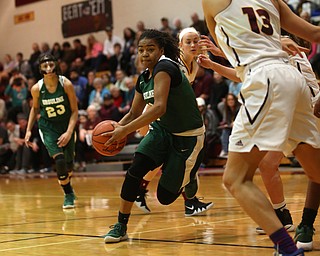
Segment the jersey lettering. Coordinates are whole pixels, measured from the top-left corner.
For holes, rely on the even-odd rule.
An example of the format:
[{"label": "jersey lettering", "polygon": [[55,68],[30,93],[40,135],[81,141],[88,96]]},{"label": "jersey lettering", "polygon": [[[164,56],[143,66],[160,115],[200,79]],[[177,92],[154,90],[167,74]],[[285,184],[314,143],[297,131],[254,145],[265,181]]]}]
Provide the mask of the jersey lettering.
[{"label": "jersey lettering", "polygon": [[154,97],[154,90],[149,90],[151,91],[144,92],[143,95],[144,100],[146,100]]},{"label": "jersey lettering", "polygon": [[45,105],[51,105],[63,102],[64,100],[63,96],[59,96],[61,97],[50,99],[42,99],[42,104]]}]

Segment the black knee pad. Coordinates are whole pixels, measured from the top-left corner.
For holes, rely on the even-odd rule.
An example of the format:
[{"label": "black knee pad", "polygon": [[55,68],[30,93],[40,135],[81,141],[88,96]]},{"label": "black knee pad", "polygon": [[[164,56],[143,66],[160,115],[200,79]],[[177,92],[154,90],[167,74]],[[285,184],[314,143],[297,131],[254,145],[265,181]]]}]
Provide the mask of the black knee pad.
[{"label": "black knee pad", "polygon": [[177,194],[175,194],[167,190],[162,186],[161,186],[159,182],[157,190],[157,197],[159,202],[163,205],[168,205],[172,203],[179,197],[182,192],[182,188]]},{"label": "black knee pad", "polygon": [[66,180],[68,178],[68,174],[67,167],[64,156],[61,154],[54,159],[55,161],[55,167],[57,172],[57,176],[59,180]]},{"label": "black knee pad", "polygon": [[122,186],[121,193],[121,198],[127,201],[134,202],[136,198],[139,191],[140,185],[143,178],[149,171],[154,169],[157,167],[156,166],[153,160],[146,156],[142,154],[138,153],[136,153],[132,164],[128,170],[126,174],[125,179]]},{"label": "black knee pad", "polygon": [[134,202],[135,201],[139,191],[140,184],[142,180],[142,178],[133,176],[128,170],[126,174],[125,179],[122,186],[121,193],[121,198],[125,200],[130,202]]}]

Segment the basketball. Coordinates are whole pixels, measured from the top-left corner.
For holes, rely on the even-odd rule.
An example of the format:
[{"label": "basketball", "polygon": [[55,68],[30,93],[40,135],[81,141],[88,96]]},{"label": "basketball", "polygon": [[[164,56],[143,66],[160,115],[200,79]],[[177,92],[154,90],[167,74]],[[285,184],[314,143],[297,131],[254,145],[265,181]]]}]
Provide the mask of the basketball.
[{"label": "basketball", "polygon": [[113,125],[111,123],[116,121],[109,120],[105,120],[97,124],[94,129],[92,133],[92,144],[95,150],[102,155],[107,156],[114,156],[118,154],[124,147],[126,145],[127,137],[124,138],[119,141],[115,142],[108,146],[103,145],[109,140],[110,136],[99,136],[102,134],[106,132],[113,131],[114,129]]}]

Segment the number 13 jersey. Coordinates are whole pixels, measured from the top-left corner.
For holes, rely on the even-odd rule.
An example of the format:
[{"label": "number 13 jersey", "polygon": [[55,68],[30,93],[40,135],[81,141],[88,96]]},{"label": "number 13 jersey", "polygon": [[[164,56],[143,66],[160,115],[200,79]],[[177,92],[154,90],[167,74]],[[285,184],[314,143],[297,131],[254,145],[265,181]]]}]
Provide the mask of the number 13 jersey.
[{"label": "number 13 jersey", "polygon": [[[215,33],[220,47],[233,67],[235,68],[243,66],[264,58],[283,57],[287,58],[288,56],[286,52],[282,51],[280,40],[280,19],[278,11],[271,0],[262,0],[258,1],[254,0],[231,0],[230,5],[224,10],[215,16],[216,25],[215,29]],[[253,36],[247,36],[251,34]]]}]

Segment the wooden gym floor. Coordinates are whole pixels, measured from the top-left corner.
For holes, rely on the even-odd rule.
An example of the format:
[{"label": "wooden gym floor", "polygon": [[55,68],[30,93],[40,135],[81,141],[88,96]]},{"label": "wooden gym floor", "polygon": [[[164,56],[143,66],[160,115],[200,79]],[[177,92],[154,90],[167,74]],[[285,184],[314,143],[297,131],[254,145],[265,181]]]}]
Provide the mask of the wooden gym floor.
[{"label": "wooden gym floor", "polygon": [[[214,207],[203,216],[189,217],[184,217],[184,205],[182,197],[169,206],[161,206],[156,199],[155,194],[158,177],[150,183],[147,201],[152,214],[145,214],[134,206],[128,227],[129,241],[105,245],[102,236],[109,230],[109,226],[116,222],[119,202],[119,193],[123,179],[124,172],[74,173],[73,184],[78,198],[75,210],[63,211],[61,207],[63,199],[63,193],[56,180],[53,173],[45,175],[34,174],[9,176],[5,175],[0,176],[0,205],[1,209],[0,224],[0,256],[7,256],[21,255],[26,256],[65,256],[111,255],[122,256],[165,256],[170,255],[174,256],[231,255],[272,255],[273,251],[272,244],[267,236],[255,234],[256,224],[243,212],[237,203],[221,186],[221,174],[224,169],[207,169],[201,171],[199,195],[204,197],[203,201],[214,201]],[[283,180],[288,206],[291,211],[295,224],[299,223],[304,203],[307,180],[300,169],[288,168],[281,172]],[[305,255],[320,255],[320,236],[317,232],[314,237],[315,243],[315,250]],[[254,180],[263,189],[261,178],[258,173]],[[320,230],[319,217],[315,226],[316,230]]]}]

